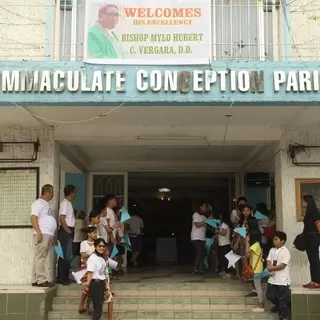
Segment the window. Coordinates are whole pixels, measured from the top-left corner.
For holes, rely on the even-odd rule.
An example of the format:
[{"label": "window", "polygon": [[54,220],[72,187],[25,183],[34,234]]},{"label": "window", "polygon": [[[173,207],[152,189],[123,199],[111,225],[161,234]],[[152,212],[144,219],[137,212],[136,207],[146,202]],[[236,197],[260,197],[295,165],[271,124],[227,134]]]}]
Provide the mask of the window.
[{"label": "window", "polygon": [[[264,0],[211,0],[212,22],[212,40],[213,46],[212,51],[214,60],[272,60],[277,59],[276,47],[274,44],[278,37],[277,32],[279,5],[275,2]],[[84,25],[85,13],[84,8],[84,0],[61,0],[60,31],[60,60],[83,60]]]},{"label": "window", "polygon": [[125,205],[125,175],[115,175],[93,174],[92,179],[93,189],[92,187],[93,192],[92,197],[92,207],[94,208],[104,196],[108,194],[112,194],[116,196],[118,200],[118,207]]},{"label": "window", "polygon": [[39,168],[19,168],[11,169],[0,169],[0,184],[1,188],[0,197],[0,227],[22,227],[31,226],[30,217],[31,212],[30,212],[32,203],[37,199],[39,187]]}]

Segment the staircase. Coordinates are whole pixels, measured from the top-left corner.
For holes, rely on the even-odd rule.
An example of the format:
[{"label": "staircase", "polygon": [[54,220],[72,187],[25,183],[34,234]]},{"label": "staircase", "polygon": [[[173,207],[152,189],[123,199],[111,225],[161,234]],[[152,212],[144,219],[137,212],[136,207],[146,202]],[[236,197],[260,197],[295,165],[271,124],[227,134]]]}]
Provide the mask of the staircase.
[{"label": "staircase", "polygon": [[[114,311],[114,317],[123,320],[169,320],[178,319],[182,320],[193,319],[211,320],[234,319],[248,319],[270,320],[277,319],[276,315],[267,312],[256,314],[250,311],[256,306],[257,302],[256,298],[245,298],[244,296],[250,292],[251,288],[251,284],[245,284],[232,280],[198,278],[194,278],[188,275],[180,278],[175,276],[170,278],[162,277],[148,278],[148,281],[131,281],[124,278],[120,281],[114,281],[112,285],[112,290],[115,294]],[[66,320],[83,319],[90,319],[89,315],[79,315],[77,311],[81,289],[79,285],[74,284],[67,287],[59,286],[53,302],[53,310],[49,312],[48,319],[53,320],[62,319]],[[107,319],[105,313],[102,319]]]}]

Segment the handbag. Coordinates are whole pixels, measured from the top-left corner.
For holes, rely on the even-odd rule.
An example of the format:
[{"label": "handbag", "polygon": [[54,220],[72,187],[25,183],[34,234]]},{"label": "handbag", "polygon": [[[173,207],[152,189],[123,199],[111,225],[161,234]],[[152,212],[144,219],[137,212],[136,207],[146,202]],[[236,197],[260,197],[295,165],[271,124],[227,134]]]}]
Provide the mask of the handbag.
[{"label": "handbag", "polygon": [[253,269],[246,261],[243,266],[243,270],[242,275],[247,279],[252,279],[254,276],[254,271],[256,268],[258,264],[262,257],[262,252],[259,256],[255,265]]},{"label": "handbag", "polygon": [[294,243],[293,243],[295,248],[300,251],[306,251],[306,241],[304,233],[300,233],[302,234],[297,235],[294,241]]}]

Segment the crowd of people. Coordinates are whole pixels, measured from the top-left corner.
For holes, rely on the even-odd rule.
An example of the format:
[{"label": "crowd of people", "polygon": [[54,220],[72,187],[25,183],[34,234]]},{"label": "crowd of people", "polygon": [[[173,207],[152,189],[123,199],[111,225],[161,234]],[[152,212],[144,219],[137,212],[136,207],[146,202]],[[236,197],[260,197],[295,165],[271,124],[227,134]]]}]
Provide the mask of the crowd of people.
[{"label": "crowd of people", "polygon": [[[252,291],[246,297],[258,297],[258,306],[251,311],[258,313],[265,311],[264,301],[265,297],[262,282],[266,279],[268,283],[266,293],[266,298],[274,304],[272,312],[278,312],[280,320],[289,319],[291,294],[290,289],[291,281],[289,268],[291,256],[290,252],[286,246],[287,236],[283,231],[277,231],[275,218],[271,214],[264,203],[257,203],[255,210],[247,203],[246,197],[238,197],[236,207],[230,214],[217,215],[213,213],[210,204],[205,201],[199,202],[198,210],[193,214],[192,221],[191,239],[196,252],[193,275],[204,275],[204,263],[207,239],[213,238],[213,243],[207,253],[210,259],[209,267],[215,275],[240,281],[252,281]],[[311,289],[320,288],[320,259],[319,255],[320,237],[320,214],[312,196],[303,196],[303,205],[305,209],[304,228],[303,234],[305,237],[306,249],[310,265],[311,281],[303,287]],[[229,269],[229,262],[226,256],[230,252],[242,257]],[[214,219],[221,222],[216,228],[207,223],[208,219]],[[245,228],[245,236],[235,232],[235,228]],[[255,217],[256,212],[260,213],[260,218]]]},{"label": "crowd of people", "polygon": [[[101,318],[104,302],[108,303],[108,319],[112,320],[113,304],[113,295],[109,281],[126,273],[128,237],[131,242],[131,262],[133,266],[138,266],[138,258],[141,251],[143,222],[139,216],[134,215],[124,222],[121,218],[123,212],[118,206],[116,195],[105,195],[88,216],[83,212],[76,212],[72,205],[77,191],[74,185],[69,185],[64,188],[64,199],[60,204],[58,222],[50,205],[54,195],[53,185],[44,185],[41,190],[41,196],[31,206],[31,221],[33,229],[34,257],[32,272],[32,286],[43,287],[52,287],[56,284],[51,280],[45,264],[53,265],[56,261],[51,261],[53,247],[60,243],[64,259],[59,258],[56,283],[67,285],[73,283],[70,270],[72,257],[79,257],[78,269],[86,269],[86,273],[81,280],[83,285],[78,312],[92,314],[92,319],[97,320]],[[251,311],[256,312],[264,312],[263,276],[259,277],[268,269],[268,283],[265,297],[275,305],[273,311],[279,313],[280,320],[288,320],[290,305],[290,252],[285,245],[287,237],[284,232],[276,230],[275,218],[270,215],[264,202],[257,204],[255,210],[248,204],[246,198],[237,198],[236,209],[229,214],[218,216],[212,212],[211,206],[205,201],[201,202],[192,219],[191,239],[196,251],[193,275],[203,275],[205,254],[209,255],[209,266],[215,275],[234,279],[240,281],[252,281],[252,292],[246,296],[258,298],[258,306]],[[303,286],[309,289],[320,289],[320,261],[319,257],[320,235],[320,214],[312,196],[307,195],[303,196],[303,205],[305,209],[303,238],[310,265],[311,281]],[[241,257],[231,268],[226,256],[230,251]],[[112,257],[117,263],[117,269],[112,271],[108,267],[110,252],[116,252]],[[220,220],[220,224],[213,228],[205,222],[209,219]],[[210,249],[206,250],[206,239],[213,239]],[[240,227],[246,231],[244,236],[234,231]],[[255,217],[256,212],[261,213],[260,218]]]},{"label": "crowd of people", "polygon": [[[134,214],[126,220],[121,222],[122,211],[118,206],[116,195],[106,195],[101,200],[87,216],[84,212],[74,210],[72,203],[76,196],[76,187],[68,184],[64,189],[64,199],[60,204],[58,222],[54,216],[51,204],[54,194],[53,186],[48,184],[42,187],[40,198],[33,203],[31,209],[31,220],[34,238],[34,260],[32,274],[32,286],[43,287],[53,287],[56,283],[67,286],[73,282],[71,271],[72,260],[79,261],[76,265],[77,270],[86,269],[85,273],[81,280],[83,286],[79,306],[79,313],[86,313],[92,315],[92,320],[97,320],[101,318],[104,303],[108,302],[108,319],[112,320],[113,304],[113,296],[110,285],[110,280],[125,274],[127,265],[127,254],[128,238],[132,252],[131,262],[133,266],[137,266],[139,254],[143,248],[141,238],[144,225],[142,220],[138,215]],[[50,260],[52,256],[50,252],[57,243],[61,245],[63,258],[58,258],[58,268],[56,282],[50,281],[50,276],[46,267],[46,263],[53,266],[54,262]],[[115,252],[112,258],[117,262],[117,268],[113,271],[108,266],[110,252]]]}]

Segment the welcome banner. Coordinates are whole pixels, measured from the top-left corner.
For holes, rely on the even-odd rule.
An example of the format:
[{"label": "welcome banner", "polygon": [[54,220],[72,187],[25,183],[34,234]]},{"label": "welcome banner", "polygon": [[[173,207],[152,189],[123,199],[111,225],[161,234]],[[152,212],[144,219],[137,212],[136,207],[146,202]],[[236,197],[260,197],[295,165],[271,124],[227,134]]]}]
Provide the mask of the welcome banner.
[{"label": "welcome banner", "polygon": [[212,45],[211,36],[211,0],[123,0],[122,2],[109,0],[86,0],[85,16],[84,53],[85,61],[90,63],[105,64],[152,65],[157,64],[161,65],[170,64],[206,64],[210,62]]}]

